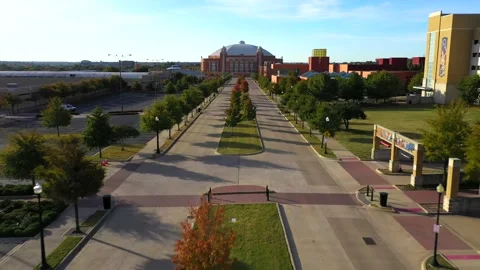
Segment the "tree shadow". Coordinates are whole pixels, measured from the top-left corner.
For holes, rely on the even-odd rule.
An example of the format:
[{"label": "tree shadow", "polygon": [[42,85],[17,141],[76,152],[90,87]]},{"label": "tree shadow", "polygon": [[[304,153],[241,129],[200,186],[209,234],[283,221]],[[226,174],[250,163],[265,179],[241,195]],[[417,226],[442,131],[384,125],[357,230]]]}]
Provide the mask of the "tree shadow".
[{"label": "tree shadow", "polygon": [[[164,270],[175,269],[175,265],[173,263],[171,259],[153,259],[149,258],[147,262],[146,262],[141,265],[138,265],[134,268],[137,270]],[[173,255],[169,256],[173,258]]]},{"label": "tree shadow", "polygon": [[260,128],[268,130],[272,132],[279,133],[298,135],[299,133],[295,131],[290,131],[291,127],[285,127],[285,129],[279,129],[265,128],[261,127],[264,125],[260,125],[259,124]]},{"label": "tree shadow", "polygon": [[256,269],[252,266],[242,261],[237,261],[239,260],[235,261],[232,267],[233,270],[254,270]]},{"label": "tree shadow", "polygon": [[302,267],[295,241],[294,240],[292,231],[284,209],[283,205],[279,204],[279,211],[283,221],[284,221],[285,230],[288,243],[290,247],[291,252],[295,266],[296,269],[302,269]]},{"label": "tree shadow", "polygon": [[348,141],[351,142],[366,144],[367,143],[372,143],[372,139],[370,138],[352,137],[354,138],[349,138]]},{"label": "tree shadow", "polygon": [[406,132],[398,131],[401,135],[405,136],[413,140],[418,140],[422,138],[422,134],[421,133],[411,132]]},{"label": "tree shadow", "polygon": [[352,129],[347,130],[346,132],[357,135],[362,135],[371,137],[373,133],[371,130]]},{"label": "tree shadow", "polygon": [[264,137],[263,140],[265,141],[280,142],[278,143],[292,144],[302,146],[309,146],[309,143],[294,141],[280,139],[276,138],[272,138]]}]

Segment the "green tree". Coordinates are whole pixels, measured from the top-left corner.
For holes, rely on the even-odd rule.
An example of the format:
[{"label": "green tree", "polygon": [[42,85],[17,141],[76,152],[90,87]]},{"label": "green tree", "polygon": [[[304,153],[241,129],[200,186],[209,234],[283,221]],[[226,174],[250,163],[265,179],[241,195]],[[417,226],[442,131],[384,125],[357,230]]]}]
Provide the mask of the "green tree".
[{"label": "green tree", "polygon": [[362,100],[364,97],[365,88],[364,79],[357,73],[353,71],[347,78],[337,77],[339,92],[339,97],[347,101],[352,100]]},{"label": "green tree", "polygon": [[298,123],[298,119],[297,118],[300,107],[302,104],[300,103],[300,99],[301,95],[297,93],[293,93],[288,101],[287,106],[288,109],[293,112],[295,122]]},{"label": "green tree", "polygon": [[444,170],[444,183],[445,185],[447,172],[448,160],[450,158],[458,158],[463,159],[465,154],[465,142],[470,132],[470,128],[468,122],[464,119],[467,111],[466,105],[461,101],[457,101],[445,106],[439,106],[436,110],[436,117],[427,120],[428,129],[422,130],[424,139],[423,141],[425,150],[426,157],[432,161],[439,161],[443,162]]},{"label": "green tree", "polygon": [[337,95],[338,89],[337,85],[336,80],[332,80],[330,76],[324,73],[321,73],[313,77],[308,80],[308,89],[311,95],[312,95],[319,101],[329,101],[334,100]]},{"label": "green tree", "polygon": [[170,82],[166,85],[165,90],[166,94],[175,94],[176,90],[176,89],[173,83],[171,82]]},{"label": "green tree", "polygon": [[423,80],[424,75],[423,72],[419,72],[409,81],[408,86],[408,91],[411,93],[421,93],[421,90],[415,89],[414,87],[418,86],[422,86]]},{"label": "green tree", "polygon": [[14,94],[8,93],[4,96],[4,98],[3,99],[5,103],[11,106],[12,111],[12,115],[15,114],[15,106],[21,104],[23,101],[19,96]]},{"label": "green tree", "polygon": [[393,74],[383,70],[382,71],[373,73],[368,76],[366,82],[367,97],[377,100],[382,99],[385,101],[389,98],[397,95],[402,87],[400,80]]},{"label": "green tree", "polygon": [[131,138],[135,138],[139,136],[140,134],[138,130],[135,127],[127,125],[120,125],[116,126],[112,126],[113,140],[114,141],[116,141],[120,142],[122,152],[123,150],[124,152],[125,141],[126,139]]},{"label": "green tree", "polygon": [[56,90],[58,93],[58,95],[64,99],[71,95],[71,85],[66,83],[62,81],[55,83],[54,86]]},{"label": "green tree", "polygon": [[141,91],[143,90],[142,84],[138,81],[135,81],[133,86],[133,90],[136,91],[140,92]]},{"label": "green tree", "polygon": [[56,128],[57,132],[57,136],[60,136],[59,129],[60,126],[66,126],[70,125],[72,117],[71,113],[62,107],[62,101],[60,97],[52,97],[49,101],[46,108],[41,112],[42,118],[42,125],[49,128]]},{"label": "green tree", "polygon": [[183,119],[184,113],[184,109],[183,107],[185,106],[183,100],[177,96],[169,95],[164,98],[165,106],[166,104],[166,109],[169,115],[169,116],[173,121],[173,122],[177,124],[177,130],[181,130],[179,126],[181,122]]},{"label": "green tree", "polygon": [[255,107],[254,107],[251,99],[250,99],[247,94],[247,99],[244,100],[242,104],[242,114],[244,119],[249,120],[254,120],[256,117],[256,111]]},{"label": "green tree", "polygon": [[35,178],[34,169],[38,166],[45,165],[45,157],[48,152],[48,150],[45,144],[45,140],[43,136],[35,131],[31,132],[21,132],[10,137],[10,141],[6,149],[1,152],[0,159],[2,166],[3,175],[15,179],[29,179],[32,181],[32,185],[35,185]]},{"label": "green tree", "polygon": [[460,96],[465,102],[469,104],[473,104],[479,99],[480,95],[480,76],[477,74],[466,77],[462,78],[462,79],[457,87],[460,92]]},{"label": "green tree", "polygon": [[75,135],[69,135],[58,140],[58,145],[49,151],[49,155],[46,158],[47,162],[47,166],[40,166],[34,171],[37,178],[45,179],[45,193],[51,198],[74,204],[76,228],[75,233],[81,233],[79,222],[78,203],[78,199],[94,195],[98,192],[103,185],[103,181],[105,177],[105,170],[97,163],[91,162],[86,156],[86,150],[80,137]]},{"label": "green tree", "polygon": [[256,81],[258,81],[259,75],[259,74],[254,72],[254,73],[251,74],[252,79]]},{"label": "green tree", "polygon": [[465,167],[465,172],[468,180],[474,181],[475,180],[480,180],[480,125],[480,121],[477,121],[472,127],[471,132],[467,140],[466,145],[466,157],[467,163]]},{"label": "green tree", "polygon": [[196,88],[189,88],[182,93],[182,97],[184,100],[189,113],[190,112],[191,112],[193,118],[193,110],[202,103],[204,99],[203,97],[203,93],[199,90]]},{"label": "green tree", "polygon": [[[302,122],[302,128],[304,127],[304,123],[306,120],[308,124],[309,123],[309,119],[314,115],[318,102],[313,96],[309,95],[301,95],[299,101],[300,105],[299,110],[298,112]],[[310,128],[310,136],[311,134],[311,126]]]},{"label": "green tree", "polygon": [[366,119],[366,115],[364,112],[363,108],[357,103],[336,103],[335,106],[338,113],[341,117],[343,121],[346,130],[349,130],[349,126],[350,122],[348,122],[352,119]]},{"label": "green tree", "polygon": [[336,133],[340,128],[342,121],[341,117],[335,107],[331,104],[325,102],[321,102],[317,107],[314,115],[312,116],[314,120],[310,122],[314,125],[313,128],[319,131],[322,135],[322,146],[324,143],[324,137],[334,137]]},{"label": "green tree", "polygon": [[97,106],[92,112],[91,115],[87,116],[87,120],[85,129],[83,133],[85,142],[88,147],[93,148],[98,148],[99,152],[99,157],[102,158],[102,148],[109,145],[113,138],[113,134],[112,129],[109,122],[110,117],[109,114],[103,112],[101,108]]},{"label": "green tree", "polygon": [[[144,115],[141,116],[140,126],[142,131],[149,132],[156,132],[158,124],[158,128],[159,132],[169,129],[173,126],[174,122],[170,117],[165,101],[156,101],[144,111]],[[158,121],[155,119],[158,118]]]},{"label": "green tree", "polygon": [[35,93],[31,93],[29,98],[27,98],[27,101],[30,101],[34,103],[34,107],[36,110],[37,106],[37,103],[41,96],[40,96],[39,92],[33,92]]}]

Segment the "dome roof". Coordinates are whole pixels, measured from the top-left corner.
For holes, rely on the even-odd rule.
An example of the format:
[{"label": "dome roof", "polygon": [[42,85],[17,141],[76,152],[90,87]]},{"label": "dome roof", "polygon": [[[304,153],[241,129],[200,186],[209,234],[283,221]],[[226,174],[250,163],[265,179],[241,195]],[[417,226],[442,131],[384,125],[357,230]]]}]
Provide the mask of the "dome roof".
[{"label": "dome roof", "polygon": [[[227,54],[227,55],[234,56],[238,56],[242,55],[249,56],[255,56],[257,52],[258,48],[262,50],[264,56],[273,56],[271,53],[264,49],[260,47],[255,45],[247,44],[243,41],[241,41],[237,44],[233,44],[225,47]],[[211,54],[211,56],[220,56],[220,54],[223,48],[220,48]]]}]

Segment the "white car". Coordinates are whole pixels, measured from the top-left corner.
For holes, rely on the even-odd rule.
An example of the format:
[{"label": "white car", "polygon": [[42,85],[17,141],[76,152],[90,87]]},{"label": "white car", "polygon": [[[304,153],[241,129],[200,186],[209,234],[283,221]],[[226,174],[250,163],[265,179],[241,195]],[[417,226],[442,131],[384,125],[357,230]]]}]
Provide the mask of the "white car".
[{"label": "white car", "polygon": [[76,107],[75,107],[70,104],[62,104],[62,108],[63,108],[68,111],[72,111],[71,112],[76,110]]}]

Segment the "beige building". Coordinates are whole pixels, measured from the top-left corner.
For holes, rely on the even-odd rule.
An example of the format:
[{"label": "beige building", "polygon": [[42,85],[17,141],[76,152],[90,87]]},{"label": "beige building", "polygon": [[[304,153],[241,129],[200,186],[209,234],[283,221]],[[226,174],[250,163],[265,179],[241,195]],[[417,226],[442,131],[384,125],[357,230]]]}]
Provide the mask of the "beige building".
[{"label": "beige building", "polygon": [[423,96],[434,96],[434,103],[441,104],[448,103],[456,99],[458,95],[457,85],[463,77],[473,74],[480,74],[480,14],[445,14],[440,11],[429,15],[428,28],[427,34],[424,77],[422,88],[423,92]]}]

